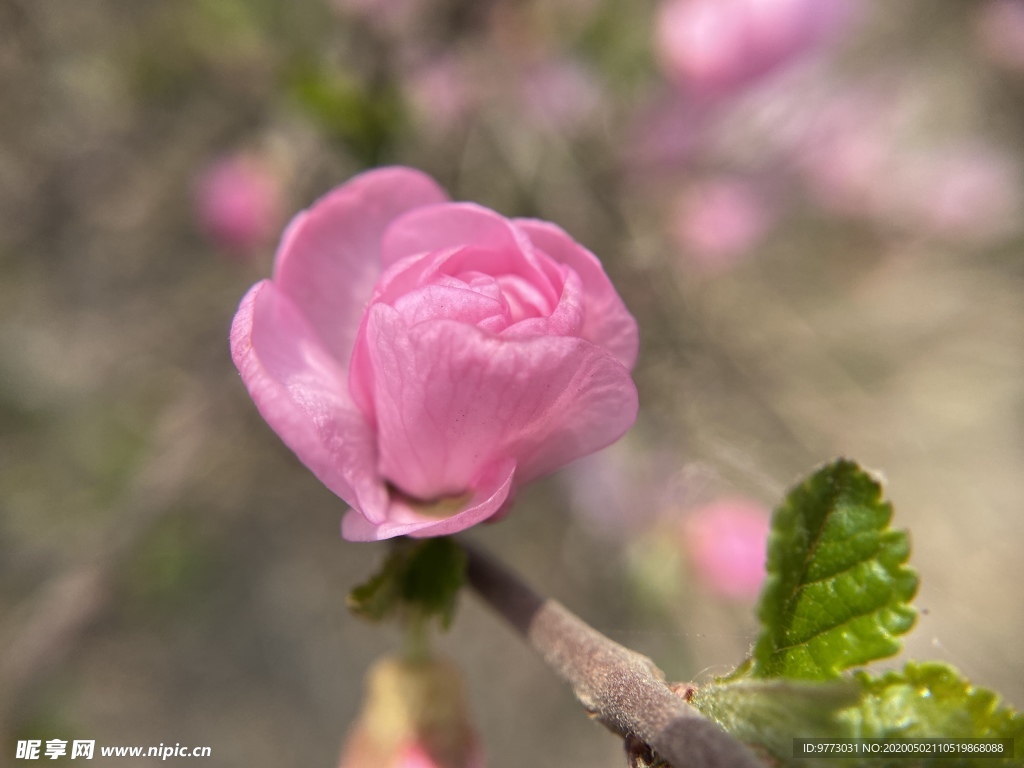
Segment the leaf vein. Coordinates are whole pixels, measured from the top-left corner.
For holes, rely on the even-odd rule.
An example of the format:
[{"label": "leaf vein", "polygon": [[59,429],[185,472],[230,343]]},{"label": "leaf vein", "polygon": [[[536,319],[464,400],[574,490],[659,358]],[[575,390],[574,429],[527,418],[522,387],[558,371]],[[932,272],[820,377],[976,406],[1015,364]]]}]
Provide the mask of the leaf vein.
[{"label": "leaf vein", "polygon": [[[851,623],[857,619],[876,614],[885,607],[886,603],[884,601],[882,604],[876,605],[860,613],[856,613],[849,617],[839,622],[824,628],[818,630],[809,636],[788,645],[778,647],[772,655],[807,644],[811,642],[822,635]],[[891,633],[880,627],[881,634],[891,637]]]},{"label": "leaf vein", "polygon": [[855,562],[831,574],[809,581],[798,584],[795,591],[797,593],[805,587],[835,579],[852,570],[862,564],[875,560],[882,551],[882,547],[880,545],[871,555]]}]

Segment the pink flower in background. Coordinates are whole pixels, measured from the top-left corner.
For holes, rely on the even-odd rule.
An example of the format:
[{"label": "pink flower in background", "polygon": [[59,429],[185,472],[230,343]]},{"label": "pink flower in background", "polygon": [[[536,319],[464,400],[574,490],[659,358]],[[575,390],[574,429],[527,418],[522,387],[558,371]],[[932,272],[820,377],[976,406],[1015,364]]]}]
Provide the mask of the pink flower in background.
[{"label": "pink flower in background", "polygon": [[642,105],[629,128],[628,138],[623,148],[623,161],[625,169],[634,185],[645,187],[662,178],[673,174],[690,162],[701,147],[709,126],[708,113],[693,103],[680,97],[678,93],[662,90],[654,95],[649,103]]},{"label": "pink flower in background", "polygon": [[521,80],[524,104],[529,113],[537,120],[546,124],[553,130],[561,132],[573,132],[590,123],[602,102],[601,88],[597,78],[580,63],[572,59],[551,59],[529,69]]},{"label": "pink flower in background", "polygon": [[637,393],[629,373],[638,353],[637,327],[596,258],[553,224],[532,220],[510,220],[472,203],[451,203],[432,179],[415,170],[395,167],[366,172],[325,196],[290,223],[279,246],[272,279],[259,282],[243,299],[230,332],[233,358],[262,416],[321,481],[353,507],[343,520],[342,535],[351,540],[374,540],[400,535],[429,536],[451,534],[503,513],[516,487],[616,441],[637,416]]},{"label": "pink flower in background", "polygon": [[742,87],[791,62],[806,53],[834,40],[850,21],[852,6],[847,0],[665,0],[660,7],[656,19],[655,44],[663,69],[674,81],[700,95],[721,95]]},{"label": "pink flower in background", "polygon": [[413,743],[401,750],[395,762],[396,768],[440,768],[439,763],[433,759],[429,753],[419,744]]},{"label": "pink flower in background", "polygon": [[724,269],[732,266],[762,240],[770,228],[773,216],[764,197],[753,183],[737,178],[722,177],[695,186],[685,192],[676,203],[672,227],[675,238],[684,251],[702,266],[712,269]]},{"label": "pink flower in background", "polygon": [[280,225],[282,200],[279,177],[268,165],[253,157],[238,155],[219,160],[207,168],[199,177],[196,187],[196,211],[201,227],[217,245],[239,256],[249,255],[253,250],[267,243]]},{"label": "pink flower in background", "polygon": [[922,118],[906,106],[914,83],[899,89],[868,87],[855,88],[828,101],[815,112],[793,145],[794,158],[815,202],[836,213],[863,217],[887,227],[903,228],[958,244],[982,244],[995,242],[1018,230],[1023,199],[1020,166],[1007,151],[978,139],[958,138],[923,146],[919,138]]},{"label": "pink flower in background", "polygon": [[390,755],[386,750],[375,749],[367,734],[357,732],[351,738],[338,768],[484,768],[485,764],[482,750],[478,749],[464,759],[454,760],[436,759],[421,743],[414,741],[408,743]]},{"label": "pink flower in background", "polygon": [[1019,176],[1020,172],[1012,157],[985,145],[960,144],[929,152],[920,152],[897,185],[899,200],[893,200],[893,209],[902,206],[906,221],[933,235],[953,242],[982,244],[998,240],[1019,229],[1022,199]]},{"label": "pink flower in background", "polygon": [[475,86],[466,73],[464,63],[455,56],[445,55],[421,63],[402,81],[410,102],[419,118],[426,127],[438,133],[445,133],[462,124],[469,118],[478,101]]},{"label": "pink flower in background", "polygon": [[879,179],[887,177],[896,149],[895,144],[901,127],[901,116],[893,106],[891,97],[868,88],[850,90],[828,100],[809,116],[803,131],[795,139],[793,149],[798,166],[816,201],[825,208],[844,215],[871,215],[879,204],[880,190]]},{"label": "pink flower in background", "polygon": [[770,520],[768,511],[761,505],[745,499],[723,499],[694,511],[683,523],[684,541],[697,575],[710,589],[724,596],[752,600],[757,597],[765,577],[766,549]]},{"label": "pink flower in background", "polygon": [[363,708],[348,738],[338,768],[483,768],[485,763],[483,750],[469,717],[469,709],[458,669],[449,661],[438,659],[414,662],[386,657],[376,662],[367,675]]},{"label": "pink flower in background", "polygon": [[978,39],[984,54],[994,63],[1012,70],[1024,72],[1024,4],[1018,0],[991,0],[982,6],[978,17],[977,30]]}]

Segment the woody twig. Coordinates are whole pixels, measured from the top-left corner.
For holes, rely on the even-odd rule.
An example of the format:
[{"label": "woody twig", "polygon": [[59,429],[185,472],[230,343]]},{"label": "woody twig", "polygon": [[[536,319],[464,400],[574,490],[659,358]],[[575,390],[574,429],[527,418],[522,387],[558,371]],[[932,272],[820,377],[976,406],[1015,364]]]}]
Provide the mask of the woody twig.
[{"label": "woody twig", "polygon": [[469,584],[484,601],[511,624],[554,671],[571,686],[576,697],[591,716],[615,734],[645,743],[659,756],[676,768],[763,768],[763,764],[751,751],[671,691],[662,673],[649,658],[624,647],[596,631],[555,600],[542,598],[506,568],[476,547],[467,545]]}]

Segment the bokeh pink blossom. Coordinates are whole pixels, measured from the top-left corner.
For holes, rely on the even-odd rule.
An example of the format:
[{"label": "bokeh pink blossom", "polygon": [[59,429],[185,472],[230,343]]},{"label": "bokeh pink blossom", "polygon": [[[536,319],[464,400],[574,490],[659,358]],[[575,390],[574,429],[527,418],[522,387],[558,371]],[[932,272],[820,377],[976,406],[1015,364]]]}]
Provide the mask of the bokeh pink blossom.
[{"label": "bokeh pink blossom", "polygon": [[203,170],[196,182],[195,193],[196,214],[201,228],[212,241],[230,255],[241,258],[251,256],[259,247],[268,245],[280,227],[283,201],[280,175],[270,163],[254,155],[238,154],[221,158]]},{"label": "bokeh pink blossom", "polygon": [[722,499],[690,512],[682,523],[681,532],[695,574],[708,589],[720,595],[736,599],[751,600],[757,597],[765,578],[766,548],[771,517],[764,506],[753,501],[737,497]]},{"label": "bokeh pink blossom", "polygon": [[699,97],[720,97],[751,84],[835,40],[850,22],[855,7],[846,0],[666,0],[659,6],[656,23],[656,49],[663,68],[670,78]]}]

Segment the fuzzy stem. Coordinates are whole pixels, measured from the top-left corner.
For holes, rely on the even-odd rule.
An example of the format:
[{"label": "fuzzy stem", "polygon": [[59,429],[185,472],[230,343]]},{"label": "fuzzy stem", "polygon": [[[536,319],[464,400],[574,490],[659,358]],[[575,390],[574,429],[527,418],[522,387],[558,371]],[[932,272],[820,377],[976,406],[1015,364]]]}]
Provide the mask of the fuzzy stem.
[{"label": "fuzzy stem", "polygon": [[626,648],[602,635],[554,600],[542,598],[505,567],[480,550],[463,542],[468,556],[468,584],[494,610],[507,620],[561,678],[570,684],[575,695],[591,716],[617,735],[637,737],[676,768],[763,768],[763,764],[750,750],[679,697],[666,684],[663,673],[647,657]]}]

